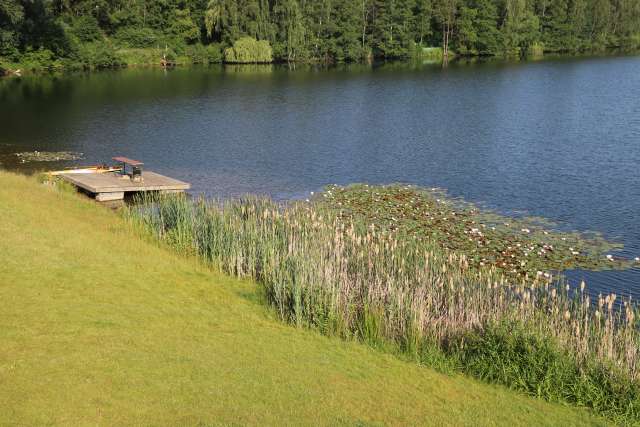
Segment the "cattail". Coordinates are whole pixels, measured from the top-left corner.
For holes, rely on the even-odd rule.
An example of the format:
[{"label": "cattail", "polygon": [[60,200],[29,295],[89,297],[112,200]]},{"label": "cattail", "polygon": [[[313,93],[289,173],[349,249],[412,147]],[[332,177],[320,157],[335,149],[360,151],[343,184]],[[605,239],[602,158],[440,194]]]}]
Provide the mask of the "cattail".
[{"label": "cattail", "polygon": [[[565,351],[575,354],[579,364],[586,360],[611,364],[634,378],[640,376],[640,354],[636,347],[640,337],[635,329],[635,304],[616,295],[598,296],[597,306],[591,307],[584,280],[580,282],[580,298],[571,299],[569,285],[553,278],[550,272],[531,273],[532,260],[526,262],[514,257],[514,251],[523,256],[531,250],[530,257],[542,249],[548,253],[554,250],[553,245],[515,242],[492,262],[484,251],[467,257],[452,250],[441,250],[430,242],[416,243],[413,230],[403,238],[402,230],[394,225],[393,230],[367,223],[359,223],[345,200],[349,192],[332,186],[325,194],[346,206],[337,216],[332,213],[321,215],[314,204],[283,207],[263,199],[225,201],[216,205],[208,202],[181,203],[166,201],[159,208],[144,213],[144,219],[155,235],[168,241],[176,236],[176,245],[185,245],[231,274],[251,276],[267,290],[268,299],[283,320],[313,324],[328,316],[339,320],[333,332],[345,336],[356,336],[360,333],[366,307],[380,309],[376,314],[381,337],[392,342],[428,339],[440,344],[471,330],[482,330],[491,322],[514,320],[556,342]],[[471,229],[466,219],[464,240],[473,236],[479,244],[468,244],[479,249],[487,241],[479,234],[490,229],[481,224]],[[419,206],[420,198],[406,190],[397,206]],[[431,208],[419,208],[420,214],[432,210],[435,220],[444,215],[450,220],[455,217],[443,202],[439,214]],[[372,188],[367,197],[388,201],[387,189]],[[393,212],[395,225],[410,216],[399,210]],[[382,220],[382,212],[376,212],[376,221]],[[614,310],[614,305],[621,302],[620,311]],[[514,275],[507,276],[503,271],[515,271]],[[498,261],[504,270],[495,268]]]}]

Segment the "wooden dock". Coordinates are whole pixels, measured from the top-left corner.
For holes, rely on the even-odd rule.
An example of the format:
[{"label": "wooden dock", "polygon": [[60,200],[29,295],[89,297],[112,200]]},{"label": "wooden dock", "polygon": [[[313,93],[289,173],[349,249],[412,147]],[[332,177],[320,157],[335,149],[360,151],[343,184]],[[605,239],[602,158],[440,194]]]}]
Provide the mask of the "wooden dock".
[{"label": "wooden dock", "polygon": [[104,201],[119,200],[124,198],[125,193],[130,192],[139,192],[156,191],[169,193],[176,192],[182,192],[190,188],[190,184],[149,171],[145,171],[143,177],[143,181],[134,181],[129,175],[117,173],[88,173],[78,174],[70,173],[61,176],[62,178],[76,186],[94,195],[97,201]]}]

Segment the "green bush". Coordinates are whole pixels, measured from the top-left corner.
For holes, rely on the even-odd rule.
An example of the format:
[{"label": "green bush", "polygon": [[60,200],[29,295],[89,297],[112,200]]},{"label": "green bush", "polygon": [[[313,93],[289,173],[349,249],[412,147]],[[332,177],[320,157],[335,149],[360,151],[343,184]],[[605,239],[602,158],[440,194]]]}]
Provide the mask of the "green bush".
[{"label": "green bush", "polygon": [[189,62],[193,64],[205,64],[209,63],[209,53],[207,47],[206,47],[199,43],[193,45],[187,46],[185,50],[185,55],[189,58]]},{"label": "green bush", "polygon": [[232,47],[225,49],[224,54],[224,61],[228,63],[269,63],[273,62],[273,51],[268,41],[264,40],[257,41],[256,39],[249,37],[244,37],[234,42]]},{"label": "green bush", "polygon": [[27,49],[21,58],[21,62],[27,70],[38,72],[39,71],[55,69],[61,67],[61,63],[55,59],[54,53],[48,49],[41,48],[37,50]]},{"label": "green bush", "polygon": [[123,64],[115,50],[110,44],[101,42],[89,43],[81,45],[79,58],[85,68],[92,69],[102,69],[119,67],[123,65]]},{"label": "green bush", "polygon": [[[426,47],[416,44],[414,50],[414,56],[418,59],[429,61],[442,61],[444,56],[444,52],[442,47]],[[449,50],[449,57],[450,59],[456,55],[455,51]]]},{"label": "green bush", "polygon": [[115,39],[122,47],[137,48],[143,48],[152,47],[158,44],[160,40],[156,32],[149,28],[124,28],[117,31],[115,35]]},{"label": "green bush", "polygon": [[640,419],[640,384],[621,374],[616,368],[599,363],[591,362],[581,368],[575,356],[561,350],[551,339],[538,336],[531,332],[521,325],[504,323],[490,326],[481,331],[477,330],[464,336],[456,345],[451,346],[448,353],[456,359],[461,369],[466,373],[490,383],[501,384],[539,398],[557,402],[564,402],[591,408],[597,412],[624,422]]},{"label": "green bush", "polygon": [[209,64],[219,63],[223,62],[223,57],[222,48],[220,44],[216,43],[213,43],[206,46],[207,58]]},{"label": "green bush", "polygon": [[102,38],[103,36],[97,20],[94,17],[89,15],[90,16],[82,16],[74,20],[71,29],[72,34],[76,37],[82,42],[91,42],[96,41]]},{"label": "green bush", "polygon": [[117,56],[120,63],[128,65],[157,65],[162,57],[160,49],[150,48],[129,48],[125,49],[121,49],[117,51]]}]

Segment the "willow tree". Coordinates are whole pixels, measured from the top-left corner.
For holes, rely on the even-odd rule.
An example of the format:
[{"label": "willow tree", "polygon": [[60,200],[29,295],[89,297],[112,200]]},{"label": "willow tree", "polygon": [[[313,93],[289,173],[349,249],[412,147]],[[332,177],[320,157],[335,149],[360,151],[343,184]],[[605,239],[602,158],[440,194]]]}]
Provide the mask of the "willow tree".
[{"label": "willow tree", "polygon": [[204,15],[204,19],[206,31],[209,38],[212,38],[215,33],[220,33],[222,26],[222,19],[224,11],[224,0],[210,0]]}]

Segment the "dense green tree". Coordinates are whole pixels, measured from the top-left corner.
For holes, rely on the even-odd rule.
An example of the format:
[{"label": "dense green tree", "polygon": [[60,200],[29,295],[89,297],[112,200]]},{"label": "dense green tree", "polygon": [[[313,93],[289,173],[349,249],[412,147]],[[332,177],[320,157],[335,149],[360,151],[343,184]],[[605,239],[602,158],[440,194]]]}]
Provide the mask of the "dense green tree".
[{"label": "dense green tree", "polygon": [[374,58],[405,58],[421,52],[423,47],[442,47],[446,57],[450,49],[460,55],[523,55],[535,50],[575,52],[608,48],[640,48],[640,1],[636,0],[0,0],[0,61],[12,62],[27,59],[32,62],[63,61],[108,65],[118,53],[118,49],[141,48],[170,50],[178,54],[220,59],[224,50],[245,37],[270,43],[274,60],[335,62],[370,60]]},{"label": "dense green tree", "polygon": [[449,55],[449,50],[454,33],[457,18],[461,1],[459,0],[435,0],[434,6],[435,17],[440,26],[442,37],[442,44],[445,63],[448,59]]},{"label": "dense green tree", "polygon": [[542,41],[547,49],[555,51],[560,51],[566,48],[569,49],[570,43],[571,28],[569,20],[569,0],[551,0],[546,13],[541,23]]},{"label": "dense green tree", "polygon": [[24,11],[22,5],[14,0],[0,0],[0,56],[13,56],[17,54],[19,45],[19,39],[20,35],[19,31],[24,18]]},{"label": "dense green tree", "polygon": [[375,20],[373,24],[374,36],[373,43],[374,53],[381,57],[388,58],[400,58],[409,55],[413,47],[414,39],[413,29],[415,28],[413,21],[413,12],[415,8],[415,0],[378,0],[375,4]]},{"label": "dense green tree", "polygon": [[[506,0],[502,30],[503,44],[505,53],[509,55],[517,54],[518,55],[526,53],[529,47],[540,40],[540,26],[539,19],[534,13],[530,4],[527,0]],[[563,0],[552,0],[555,1],[565,1]]]},{"label": "dense green tree", "polygon": [[194,43],[200,39],[200,29],[192,20],[189,8],[184,10],[180,9],[176,9],[174,12],[174,17],[171,21],[169,29],[169,33],[178,38],[182,39],[188,43]]},{"label": "dense green tree", "polygon": [[[433,17],[433,7],[432,0],[417,0],[416,2],[414,16],[414,35],[416,43],[422,46],[433,33],[432,23]],[[493,24],[495,27],[495,22]]]},{"label": "dense green tree", "polygon": [[278,0],[275,5],[273,11],[279,25],[278,37],[275,45],[276,55],[289,61],[294,61],[297,59],[304,59],[307,55],[305,41],[305,35],[306,31],[299,4],[297,0]]}]

